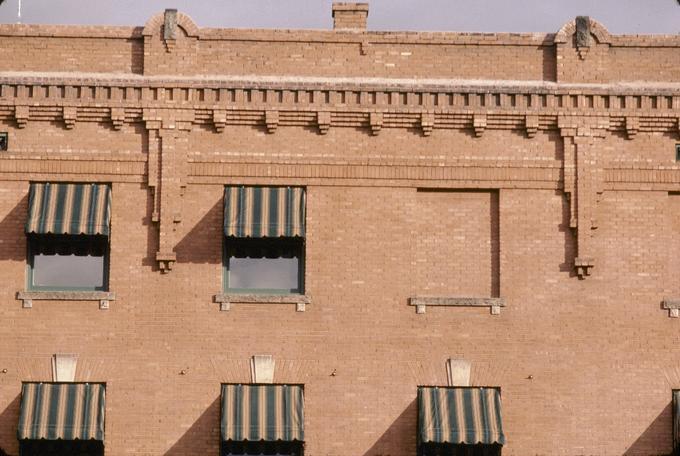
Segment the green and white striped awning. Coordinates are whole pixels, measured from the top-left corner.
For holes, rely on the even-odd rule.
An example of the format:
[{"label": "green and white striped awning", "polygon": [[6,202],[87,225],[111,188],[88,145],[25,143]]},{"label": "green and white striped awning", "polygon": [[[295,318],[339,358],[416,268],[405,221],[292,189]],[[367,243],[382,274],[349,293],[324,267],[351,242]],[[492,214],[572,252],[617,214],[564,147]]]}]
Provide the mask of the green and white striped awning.
[{"label": "green and white striped awning", "polygon": [[32,183],[30,189],[28,216],[26,227],[26,232],[39,234],[104,235],[108,236],[110,231],[110,216],[111,196],[110,187],[105,184],[47,183]]},{"label": "green and white striped awning", "polygon": [[305,237],[305,189],[301,187],[261,187],[229,186],[225,188],[224,203],[224,231],[226,236],[241,237]]},{"label": "green and white striped awning", "polygon": [[58,440],[104,440],[105,390],[105,385],[98,383],[48,383],[26,382],[22,387],[21,409],[18,430],[18,440],[25,440]]},{"label": "green and white striped awning", "polygon": [[221,396],[222,407],[221,434],[223,441],[264,441],[268,442],[283,441],[304,441],[304,408],[303,389],[301,385],[281,385],[223,384]]},{"label": "green and white striped awning", "polygon": [[418,387],[419,416],[419,442],[424,443],[478,444],[505,444],[505,438],[502,427],[500,390],[496,388],[482,387]]}]

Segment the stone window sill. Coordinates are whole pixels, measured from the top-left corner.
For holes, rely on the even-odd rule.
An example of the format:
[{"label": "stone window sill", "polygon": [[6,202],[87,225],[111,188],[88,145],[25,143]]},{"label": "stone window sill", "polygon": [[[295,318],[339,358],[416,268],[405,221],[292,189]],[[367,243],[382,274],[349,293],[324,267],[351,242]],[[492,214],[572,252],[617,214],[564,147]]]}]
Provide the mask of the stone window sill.
[{"label": "stone window sill", "polygon": [[99,301],[99,309],[108,311],[110,302],[115,300],[115,293],[104,291],[21,291],[17,293],[16,300],[22,300],[22,308],[32,308],[33,302],[38,300],[61,301]]},{"label": "stone window sill", "polygon": [[665,298],[662,302],[662,308],[668,310],[670,318],[676,318],[680,317],[680,298]]},{"label": "stone window sill", "polygon": [[505,306],[505,302],[503,298],[490,298],[468,297],[452,297],[448,296],[434,297],[416,296],[409,299],[409,305],[416,307],[416,314],[424,314],[427,306],[444,306],[467,307],[489,307],[492,315],[496,315],[500,314],[500,309]]},{"label": "stone window sill", "polygon": [[232,304],[236,303],[257,304],[296,304],[296,312],[304,312],[307,304],[311,304],[311,300],[308,295],[294,294],[284,294],[280,295],[274,294],[216,294],[213,301],[220,304],[220,311],[226,311],[230,310]]}]

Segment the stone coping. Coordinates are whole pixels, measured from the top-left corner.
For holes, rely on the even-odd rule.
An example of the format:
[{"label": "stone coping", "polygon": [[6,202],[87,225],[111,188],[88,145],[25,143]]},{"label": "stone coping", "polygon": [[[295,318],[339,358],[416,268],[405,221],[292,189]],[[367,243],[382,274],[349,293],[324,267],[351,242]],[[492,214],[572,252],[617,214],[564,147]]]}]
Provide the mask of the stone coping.
[{"label": "stone coping", "polygon": [[107,291],[21,291],[17,293],[16,299],[23,301],[22,308],[32,308],[32,302],[39,300],[62,301],[99,301],[99,305],[100,309],[105,310],[109,309],[109,302],[115,300],[115,293]]},{"label": "stone coping", "polygon": [[220,311],[229,311],[232,303],[259,304],[295,304],[297,313],[306,311],[306,305],[311,303],[311,299],[308,295],[300,294],[243,294],[231,293],[225,294],[223,293],[214,295],[214,302],[220,303]]},{"label": "stone coping", "polygon": [[500,308],[505,307],[505,303],[504,299],[499,297],[495,298],[489,297],[477,297],[433,296],[414,296],[409,299],[409,305],[416,307],[416,314],[424,314],[427,306],[444,306],[467,307],[489,307],[492,315],[496,315],[500,314]]}]

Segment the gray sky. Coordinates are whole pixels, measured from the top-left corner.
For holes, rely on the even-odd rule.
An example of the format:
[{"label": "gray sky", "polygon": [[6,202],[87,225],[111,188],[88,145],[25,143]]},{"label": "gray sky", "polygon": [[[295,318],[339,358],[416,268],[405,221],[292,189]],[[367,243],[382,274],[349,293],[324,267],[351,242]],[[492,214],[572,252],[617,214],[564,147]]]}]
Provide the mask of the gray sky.
[{"label": "gray sky", "polygon": [[[680,34],[680,5],[677,0],[370,0],[369,30],[501,31],[510,32],[556,32],[563,24],[577,15],[589,15],[602,23],[613,34],[649,33]],[[176,8],[192,17],[199,27],[280,28],[301,28],[328,29],[332,28],[331,9],[332,0],[22,0],[22,23],[100,24],[105,25],[143,25],[150,16],[166,8]],[[17,23],[18,0],[5,0],[0,6],[0,23]]]}]

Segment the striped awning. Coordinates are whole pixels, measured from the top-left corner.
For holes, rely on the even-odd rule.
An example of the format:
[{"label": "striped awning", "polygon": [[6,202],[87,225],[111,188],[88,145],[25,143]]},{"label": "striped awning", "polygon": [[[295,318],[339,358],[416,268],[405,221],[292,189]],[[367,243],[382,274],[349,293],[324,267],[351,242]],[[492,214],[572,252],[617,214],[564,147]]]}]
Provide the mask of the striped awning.
[{"label": "striped awning", "polygon": [[502,427],[500,390],[496,388],[482,387],[418,387],[419,415],[419,442],[424,443],[479,444],[505,444],[505,438]]},{"label": "striped awning", "polygon": [[305,237],[305,189],[301,187],[259,187],[229,186],[225,188],[224,203],[224,231],[226,236],[241,237]]},{"label": "striped awning", "polygon": [[277,385],[223,384],[221,396],[222,406],[221,433],[222,441],[265,441],[269,442],[282,441],[304,441],[304,422],[303,388],[299,385]]},{"label": "striped awning", "polygon": [[97,383],[31,383],[23,383],[22,390],[21,409],[18,430],[18,440],[28,439],[35,440],[43,439],[50,440],[104,440],[105,392],[105,385]]},{"label": "striped awning", "polygon": [[110,231],[110,212],[111,200],[110,187],[105,184],[47,183],[32,183],[30,189],[28,216],[25,232],[41,234],[104,235],[108,236]]}]

